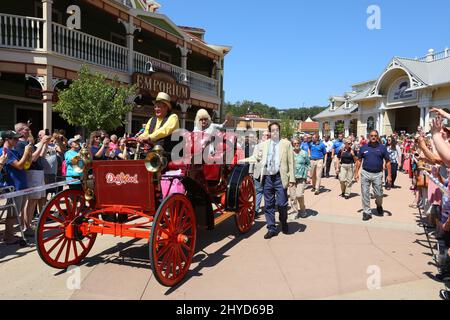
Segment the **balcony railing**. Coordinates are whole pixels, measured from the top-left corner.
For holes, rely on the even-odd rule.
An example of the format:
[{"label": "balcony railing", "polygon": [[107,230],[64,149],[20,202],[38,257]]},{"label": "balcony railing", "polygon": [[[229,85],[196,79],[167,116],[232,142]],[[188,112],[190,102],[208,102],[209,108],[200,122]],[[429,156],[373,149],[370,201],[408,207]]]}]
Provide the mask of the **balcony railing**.
[{"label": "balcony railing", "polygon": [[[68,28],[59,24],[51,23],[51,50],[56,53],[85,62],[117,70],[123,72],[128,72],[128,60],[129,52],[128,48],[115,44],[73,29]],[[44,20],[39,18],[0,14],[0,47],[31,50],[40,50],[44,49]],[[149,62],[150,60],[154,69],[169,72],[180,82],[184,82],[190,86],[192,90],[196,91],[209,96],[218,97],[218,81],[189,70],[185,71],[180,67],[134,51],[133,64],[134,62],[134,72],[148,73]]]},{"label": "balcony railing", "polygon": [[52,22],[52,50],[57,53],[94,64],[122,71],[128,71],[128,48],[120,46],[104,40],[66,27]]},{"label": "balcony railing", "polygon": [[136,72],[147,73],[150,66],[149,61],[150,61],[152,66],[154,70],[158,69],[172,74],[177,80],[177,81],[181,82],[184,80],[183,77],[184,72],[182,68],[178,66],[162,61],[153,57],[142,54],[143,53],[134,52],[134,71]]},{"label": "balcony railing", "polygon": [[149,60],[154,70],[162,70],[172,74],[176,78],[178,82],[185,82],[186,79],[188,84],[191,88],[191,89],[202,93],[208,95],[216,97],[218,94],[218,81],[216,80],[202,75],[188,70],[186,74],[182,68],[178,66],[162,61],[150,56],[135,52],[134,55],[134,72],[148,73],[150,65],[148,62]]},{"label": "balcony railing", "polygon": [[44,20],[39,18],[19,16],[12,15],[0,14],[0,46],[4,47],[26,49],[32,50],[43,49],[43,28]]},{"label": "balcony railing", "polygon": [[191,71],[188,71],[188,81],[191,88],[192,89],[206,94],[212,96],[218,96],[218,81],[216,80],[202,75]]}]

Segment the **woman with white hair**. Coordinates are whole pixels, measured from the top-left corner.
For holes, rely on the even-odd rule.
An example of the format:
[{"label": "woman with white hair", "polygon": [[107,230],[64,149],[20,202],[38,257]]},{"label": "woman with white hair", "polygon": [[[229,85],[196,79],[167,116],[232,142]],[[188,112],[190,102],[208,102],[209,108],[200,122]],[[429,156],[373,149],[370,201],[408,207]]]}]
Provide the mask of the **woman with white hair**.
[{"label": "woman with white hair", "polygon": [[226,120],[221,124],[212,123],[211,117],[205,109],[201,109],[197,111],[195,119],[194,133],[199,133],[200,131],[203,135],[202,140],[202,148],[205,148],[209,143],[210,147],[210,154],[214,154],[214,148],[211,142],[211,138],[217,134],[217,132],[223,130],[225,126],[229,120],[229,115],[226,116]]}]

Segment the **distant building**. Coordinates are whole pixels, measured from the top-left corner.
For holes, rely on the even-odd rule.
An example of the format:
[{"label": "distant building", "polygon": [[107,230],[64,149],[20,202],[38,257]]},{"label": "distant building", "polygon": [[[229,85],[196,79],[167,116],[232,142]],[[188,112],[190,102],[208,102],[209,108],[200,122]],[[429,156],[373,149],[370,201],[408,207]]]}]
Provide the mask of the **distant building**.
[{"label": "distant building", "polygon": [[319,122],[315,122],[310,118],[308,118],[308,119],[304,121],[300,121],[298,126],[298,130],[296,131],[309,134],[314,134],[319,133]]},{"label": "distant building", "polygon": [[250,130],[256,131],[260,137],[261,133],[268,129],[269,124],[273,122],[282,122],[278,119],[270,119],[264,118],[260,115],[248,110],[247,114],[242,117],[234,117],[232,122],[227,125],[228,128],[234,128],[239,131],[243,131]]},{"label": "distant building", "polygon": [[364,135],[374,129],[378,130],[381,135],[390,135],[394,132],[404,131],[408,133],[415,133],[418,126],[422,126],[427,132],[430,128],[430,117],[429,112],[432,107],[450,109],[450,50],[446,49],[436,54],[431,48],[425,57],[415,59],[394,57],[378,79],[353,85],[352,91],[340,96],[330,96],[330,104],[327,109],[313,118],[319,122],[319,131],[322,136],[328,134],[335,136],[342,131],[347,137],[349,134]]}]

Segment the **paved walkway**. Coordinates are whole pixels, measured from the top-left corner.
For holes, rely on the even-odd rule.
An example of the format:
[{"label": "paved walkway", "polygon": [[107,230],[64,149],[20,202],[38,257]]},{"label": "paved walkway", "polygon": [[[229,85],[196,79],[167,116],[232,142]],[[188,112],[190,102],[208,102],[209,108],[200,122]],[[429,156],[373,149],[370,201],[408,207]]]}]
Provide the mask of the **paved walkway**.
[{"label": "paved walkway", "polygon": [[[258,219],[252,231],[243,237],[239,235],[232,219],[212,231],[199,231],[197,250],[186,281],[177,287],[171,289],[160,286],[152,276],[148,258],[148,246],[144,240],[116,239],[108,236],[98,237],[93,249],[80,269],[68,273],[47,267],[40,259],[34,248],[17,249],[0,244],[0,299],[23,299],[246,299],[438,299],[438,291],[445,286],[431,279],[437,270],[432,259],[428,241],[420,222],[417,210],[408,208],[412,198],[407,177],[401,173],[398,182],[403,188],[386,192],[384,209],[392,216],[376,217],[368,222],[362,222],[360,188],[356,184],[354,188],[355,196],[348,201],[339,197],[339,182],[335,179],[323,179],[325,189],[318,197],[307,190],[306,201],[311,216],[305,219],[290,221],[291,234],[279,236],[268,241],[262,238],[266,232],[264,218]],[[74,289],[73,284],[78,274],[81,280],[80,289]]]}]

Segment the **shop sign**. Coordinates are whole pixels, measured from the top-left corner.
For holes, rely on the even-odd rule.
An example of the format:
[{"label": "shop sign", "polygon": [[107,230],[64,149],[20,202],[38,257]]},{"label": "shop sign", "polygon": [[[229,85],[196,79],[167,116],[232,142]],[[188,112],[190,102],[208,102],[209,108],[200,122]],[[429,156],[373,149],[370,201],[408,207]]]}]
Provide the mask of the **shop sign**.
[{"label": "shop sign", "polygon": [[190,89],[187,85],[179,84],[173,76],[169,74],[161,72],[157,72],[152,74],[147,74],[137,73],[133,74],[133,84],[137,85],[142,96],[155,98],[159,92],[164,92],[168,94],[171,98],[172,102],[176,102],[180,100],[186,100],[190,99]]}]

